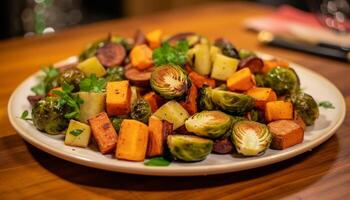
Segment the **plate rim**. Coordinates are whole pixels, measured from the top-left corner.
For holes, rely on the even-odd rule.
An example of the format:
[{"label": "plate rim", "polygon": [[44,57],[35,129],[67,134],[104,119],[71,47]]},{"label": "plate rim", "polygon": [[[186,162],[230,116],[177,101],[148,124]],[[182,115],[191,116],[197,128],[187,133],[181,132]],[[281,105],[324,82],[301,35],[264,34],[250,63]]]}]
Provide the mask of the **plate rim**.
[{"label": "plate rim", "polygon": [[[338,96],[341,97],[341,111],[339,119],[330,130],[323,134],[316,140],[310,141],[308,145],[297,148],[287,152],[283,152],[267,157],[262,157],[257,159],[249,160],[243,163],[227,163],[208,166],[193,166],[185,167],[180,170],[178,168],[158,167],[134,166],[131,168],[127,166],[98,163],[84,157],[70,154],[62,153],[57,149],[51,148],[48,144],[41,142],[35,138],[14,121],[16,117],[11,111],[14,97],[18,90],[20,88],[30,79],[39,72],[34,73],[21,82],[12,93],[9,99],[7,109],[9,120],[11,124],[20,136],[28,142],[41,150],[59,158],[78,164],[94,168],[123,173],[144,175],[157,176],[195,176],[220,174],[251,169],[276,163],[296,156],[311,150],[323,143],[335,134],[338,129],[344,122],[346,114],[346,105],[344,97],[338,88],[329,80],[316,72],[293,62],[289,61],[292,65],[307,71],[316,76],[331,87]],[[269,54],[259,53],[261,56],[276,57]],[[74,57],[68,57],[67,62]],[[61,65],[65,60],[59,62]]]}]

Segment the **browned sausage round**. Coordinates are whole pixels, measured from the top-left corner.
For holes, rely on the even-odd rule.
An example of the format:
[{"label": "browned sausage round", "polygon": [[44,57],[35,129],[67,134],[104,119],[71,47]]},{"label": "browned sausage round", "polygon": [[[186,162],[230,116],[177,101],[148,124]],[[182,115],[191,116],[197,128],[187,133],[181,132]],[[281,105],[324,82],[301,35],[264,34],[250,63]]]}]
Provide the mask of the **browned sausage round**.
[{"label": "browned sausage round", "polygon": [[146,44],[147,42],[145,34],[140,30],[139,29],[135,32],[134,39],[134,45],[137,45]]},{"label": "browned sausage round", "polygon": [[178,33],[174,35],[167,39],[167,42],[171,44],[173,44],[180,40],[185,40],[187,37],[192,36],[197,34],[193,32],[180,32],[182,33]]},{"label": "browned sausage round", "polygon": [[140,70],[136,68],[131,66],[132,67],[126,67],[125,70],[125,76],[133,85],[141,87],[145,87],[149,86],[149,82],[153,68],[149,68],[145,70]]},{"label": "browned sausage round", "polygon": [[109,43],[105,45],[97,50],[96,55],[101,64],[106,67],[113,67],[117,65],[120,65],[124,60],[126,56],[126,52],[125,48],[121,45],[119,44]]},{"label": "browned sausage round", "polygon": [[252,73],[256,73],[261,72],[262,69],[264,65],[263,60],[255,56],[250,56],[250,57],[243,59],[239,62],[238,69],[241,69],[246,67],[250,69]]},{"label": "browned sausage round", "polygon": [[213,152],[220,154],[224,154],[231,153],[233,149],[233,145],[231,141],[227,138],[223,138],[225,139],[216,140],[214,143],[213,150]]}]

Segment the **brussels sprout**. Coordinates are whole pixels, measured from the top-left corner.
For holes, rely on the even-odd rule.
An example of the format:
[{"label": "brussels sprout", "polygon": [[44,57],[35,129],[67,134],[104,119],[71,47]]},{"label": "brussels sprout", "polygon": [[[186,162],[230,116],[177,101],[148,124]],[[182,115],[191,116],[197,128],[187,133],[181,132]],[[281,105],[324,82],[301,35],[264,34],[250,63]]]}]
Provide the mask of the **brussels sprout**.
[{"label": "brussels sprout", "polygon": [[68,127],[68,125],[69,121],[64,117],[65,111],[66,108],[64,108],[57,97],[46,97],[38,102],[33,108],[32,111],[32,115],[33,123],[38,130],[43,131],[44,131],[49,134],[59,134]]},{"label": "brussels sprout", "polygon": [[239,55],[240,59],[244,59],[247,58],[251,56],[255,56],[255,53],[249,50],[245,49],[239,49]]},{"label": "brussels sprout", "polygon": [[185,161],[199,161],[205,159],[208,154],[212,151],[213,144],[213,140],[201,138],[197,136],[183,135],[169,135],[167,138],[167,142],[171,155],[175,158],[173,159],[177,159]]},{"label": "brussels sprout", "polygon": [[124,75],[124,67],[114,67],[112,68],[108,68],[106,72],[107,72],[106,76],[105,77],[107,82],[118,81],[125,80]]},{"label": "brussels sprout", "polygon": [[287,94],[291,94],[298,91],[300,88],[300,82],[298,77],[294,70],[290,68],[280,67],[275,67],[268,72],[265,77],[265,82],[266,86],[271,87],[277,94],[279,96]]},{"label": "brussels sprout", "polygon": [[255,77],[256,86],[259,87],[264,87],[266,85],[265,82],[265,78],[264,74],[255,74],[254,79]]},{"label": "brussels sprout", "polygon": [[211,95],[211,99],[214,105],[218,107],[222,111],[236,115],[243,115],[254,107],[254,100],[250,96],[243,94],[236,93],[228,91],[206,88],[212,91],[208,93],[212,94]]},{"label": "brussels sprout", "polygon": [[80,81],[84,79],[85,78],[85,74],[83,72],[76,68],[69,68],[65,70],[59,75],[58,80],[59,85],[63,85],[65,83],[69,84],[74,86],[74,90],[72,91],[76,91],[79,89],[79,85]]},{"label": "brussels sprout", "polygon": [[252,121],[243,120],[238,122],[234,124],[232,132],[232,141],[234,144],[238,153],[247,156],[254,156],[260,153],[265,151],[269,146],[271,142],[272,138],[272,134],[269,132],[268,127],[264,124]]},{"label": "brussels sprout", "polygon": [[256,110],[255,109],[251,110],[251,111],[247,113],[247,118],[252,121],[263,123],[266,123],[264,116],[264,112],[260,110]]},{"label": "brussels sprout", "polygon": [[224,135],[231,126],[231,117],[228,115],[220,111],[203,111],[193,115],[188,119],[186,120],[185,124],[187,131],[194,133],[196,135],[211,138],[213,139],[218,138]]},{"label": "brussels sprout", "polygon": [[291,96],[291,98],[294,108],[298,115],[302,118],[306,125],[313,125],[315,121],[319,116],[319,110],[318,106],[316,102],[311,95],[301,92]]},{"label": "brussels sprout", "polygon": [[152,113],[151,108],[148,102],[143,99],[138,99],[135,103],[132,109],[130,116],[131,118],[142,122],[146,124],[148,123],[148,120]]},{"label": "brussels sprout", "polygon": [[239,53],[232,43],[228,40],[224,38],[218,38],[220,39],[216,39],[214,44],[221,49],[222,54],[226,55],[226,56],[239,59]]},{"label": "brussels sprout", "polygon": [[199,92],[200,96],[198,104],[199,104],[199,108],[202,110],[213,110],[215,109],[215,105],[213,103],[211,99],[211,89],[208,87],[202,87]]},{"label": "brussels sprout", "polygon": [[172,99],[176,98],[181,97],[186,93],[190,85],[190,83],[188,77],[186,73],[181,67],[174,65],[161,65],[163,66],[156,67],[152,73],[151,76],[150,82],[152,89],[158,93],[158,94],[166,99]]}]

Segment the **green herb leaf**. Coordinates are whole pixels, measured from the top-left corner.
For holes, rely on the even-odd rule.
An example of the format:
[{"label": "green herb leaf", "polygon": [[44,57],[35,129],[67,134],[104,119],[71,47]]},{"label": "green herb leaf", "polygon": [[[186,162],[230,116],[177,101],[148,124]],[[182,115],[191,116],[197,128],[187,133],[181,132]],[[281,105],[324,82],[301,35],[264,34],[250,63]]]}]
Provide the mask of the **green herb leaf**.
[{"label": "green herb leaf", "polygon": [[79,86],[79,87],[81,91],[92,92],[104,92],[105,90],[106,85],[107,81],[103,78],[97,78],[95,74],[92,74],[91,76],[80,81]]},{"label": "green herb leaf", "polygon": [[81,134],[84,130],[82,129],[73,129],[73,130],[69,132],[71,134],[75,136],[77,136]]},{"label": "green herb leaf", "polygon": [[66,105],[68,106],[68,112],[63,116],[67,119],[75,119],[79,117],[80,113],[80,105],[85,102],[77,95],[74,95],[71,93],[74,88],[74,86],[64,83],[62,86],[62,91],[56,90],[52,91],[53,94],[57,95],[60,99],[59,98],[59,103],[61,106]]},{"label": "green herb leaf", "polygon": [[115,117],[111,118],[111,121],[113,126],[116,131],[119,131],[120,129],[121,124],[124,119]]},{"label": "green herb leaf", "polygon": [[149,166],[169,166],[171,162],[171,161],[168,160],[162,157],[154,157],[156,158],[152,158],[145,162],[144,165]]},{"label": "green herb leaf", "polygon": [[322,107],[328,109],[334,109],[335,108],[331,102],[327,101],[322,101],[320,102],[319,103],[319,107]]},{"label": "green herb leaf", "polygon": [[25,111],[22,112],[24,113],[22,113],[20,118],[24,120],[33,120],[30,118],[28,118],[29,113],[26,109]]},{"label": "green herb leaf", "polygon": [[189,48],[189,43],[185,40],[180,40],[175,46],[171,46],[168,42],[163,43],[161,47],[155,49],[153,53],[153,60],[155,65],[158,66],[166,64],[173,64],[182,66],[185,65],[186,61],[186,54]]},{"label": "green herb leaf", "polygon": [[58,77],[59,73],[58,69],[57,69],[52,66],[50,66],[46,68],[42,68],[43,75],[39,83],[30,89],[37,95],[45,95],[53,88],[58,86],[58,84],[56,78]]}]

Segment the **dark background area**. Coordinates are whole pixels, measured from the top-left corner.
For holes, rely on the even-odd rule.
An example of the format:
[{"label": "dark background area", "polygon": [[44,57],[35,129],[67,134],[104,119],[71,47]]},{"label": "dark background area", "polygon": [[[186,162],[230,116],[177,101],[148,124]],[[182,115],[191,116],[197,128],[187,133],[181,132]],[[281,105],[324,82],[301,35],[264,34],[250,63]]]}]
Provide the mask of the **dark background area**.
[{"label": "dark background area", "polygon": [[[195,5],[199,3],[215,2],[220,0],[170,0],[166,1],[160,0],[104,0],[102,1],[94,0],[10,0],[0,0],[0,39],[7,39],[13,37],[21,37],[47,33],[64,29],[64,28],[106,20],[132,16],[150,14],[157,11],[167,10],[187,6]],[[293,6],[308,11],[308,7],[304,1],[282,0],[256,0],[258,3],[276,6],[283,4],[289,4]]]}]

